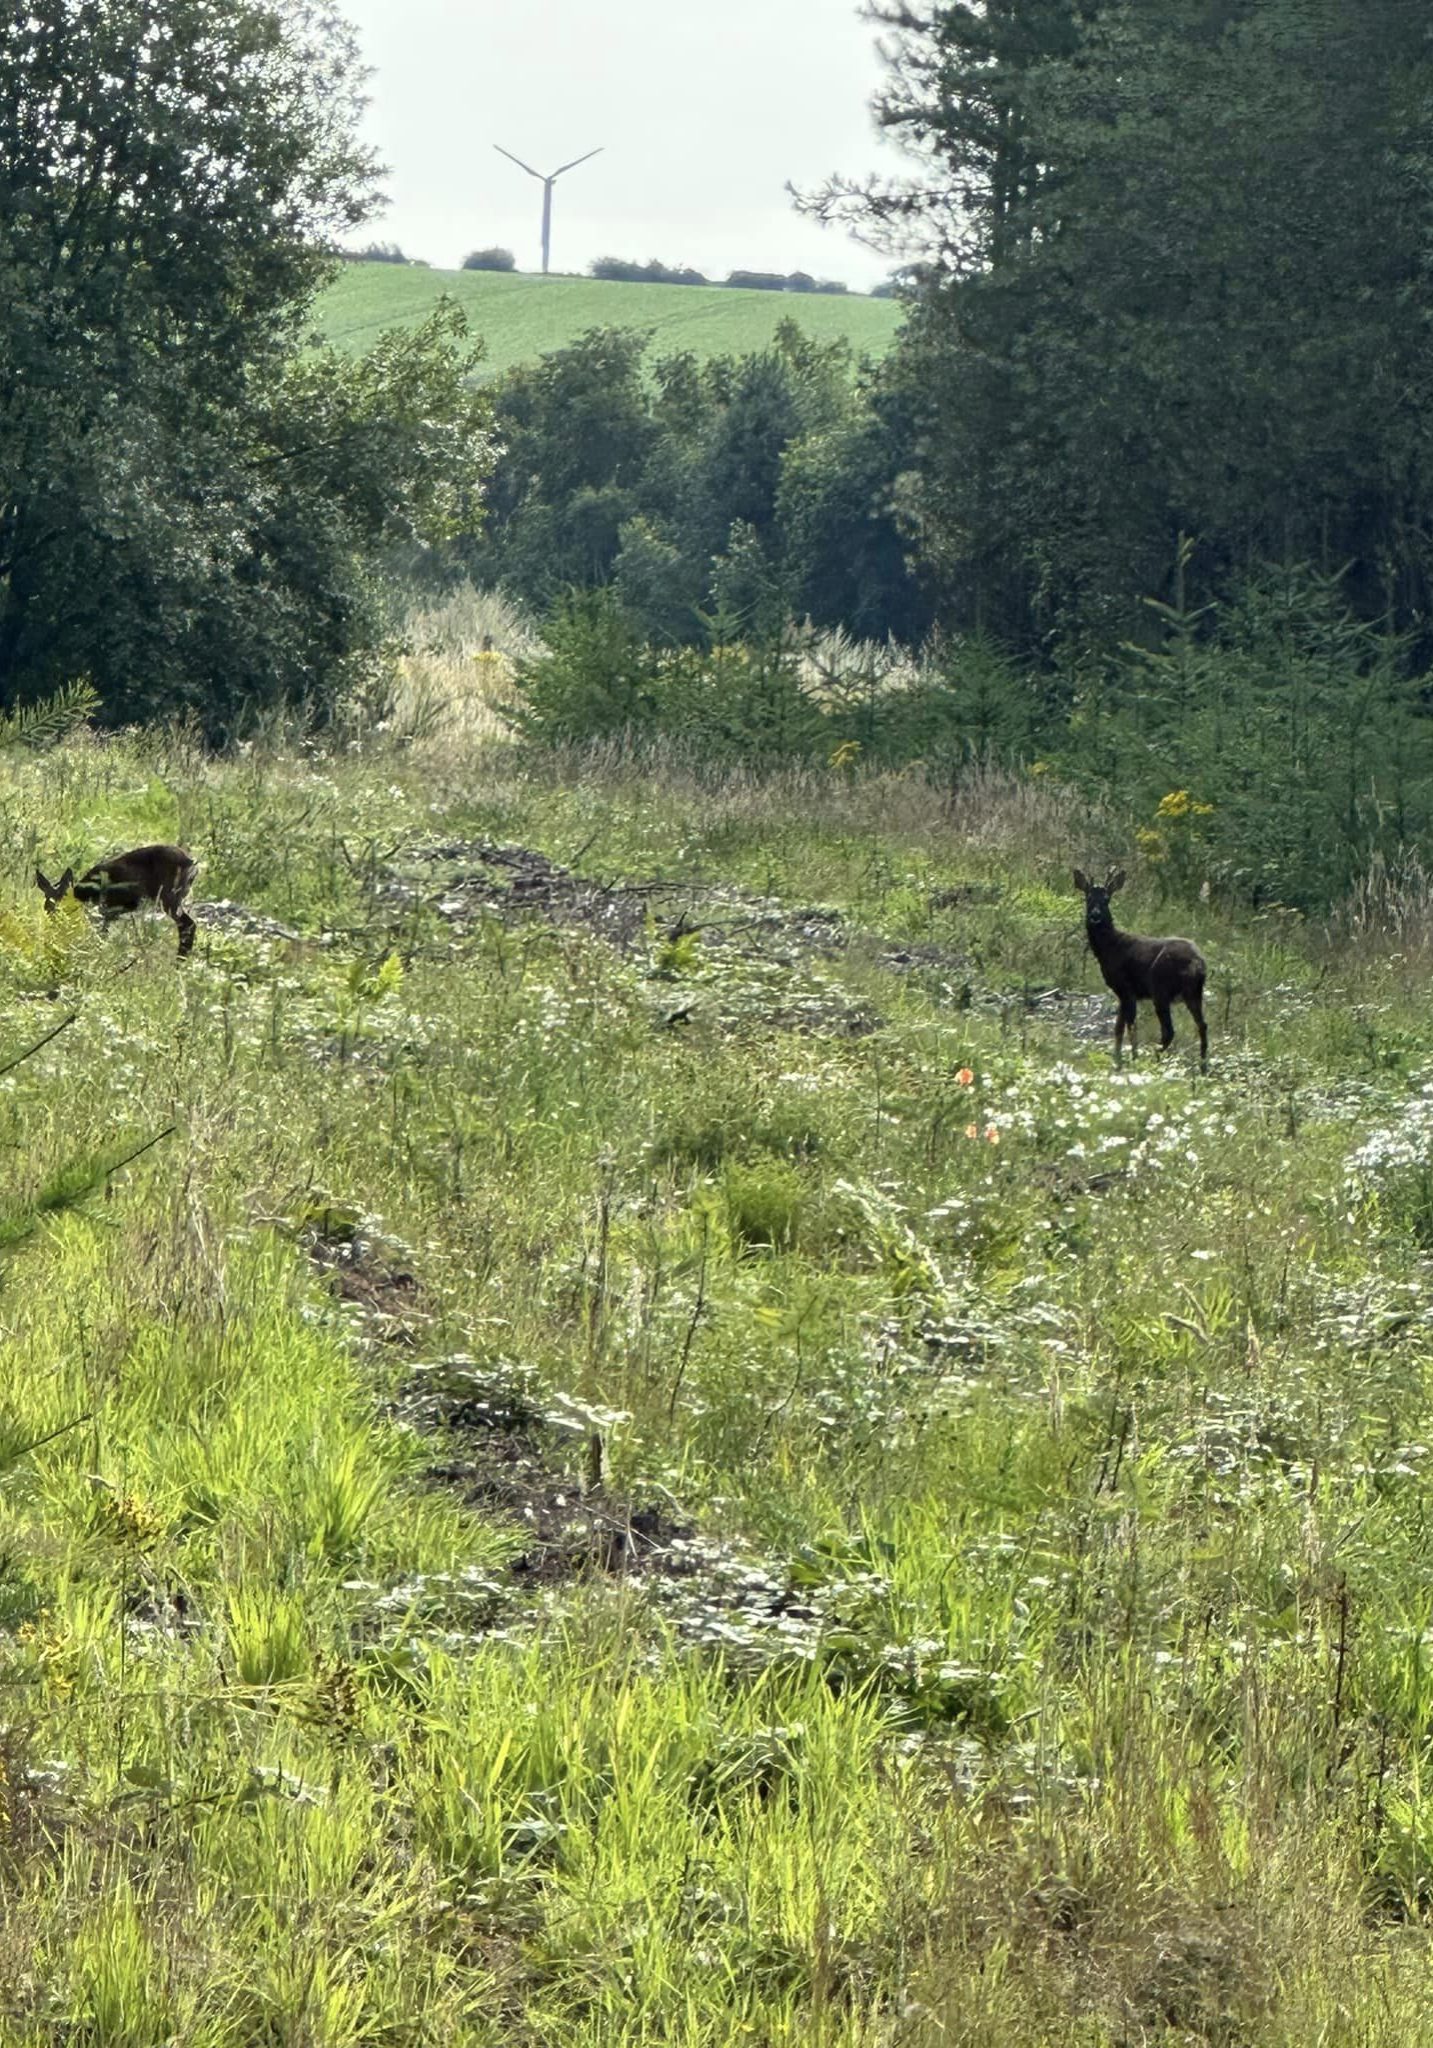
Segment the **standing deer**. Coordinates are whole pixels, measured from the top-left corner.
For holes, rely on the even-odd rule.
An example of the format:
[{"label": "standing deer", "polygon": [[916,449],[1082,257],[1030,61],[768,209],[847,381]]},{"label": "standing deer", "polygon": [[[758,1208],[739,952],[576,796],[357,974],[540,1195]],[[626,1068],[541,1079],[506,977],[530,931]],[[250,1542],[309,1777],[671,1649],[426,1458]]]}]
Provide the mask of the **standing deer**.
[{"label": "standing deer", "polygon": [[1143,999],[1152,1002],[1161,1027],[1161,1051],[1167,1051],[1175,1037],[1170,1011],[1176,999],[1184,1002],[1199,1029],[1201,1069],[1208,1068],[1208,1035],[1202,1006],[1207,967],[1197,947],[1188,939],[1139,937],[1116,928],[1108,899],[1125,883],[1124,869],[1114,868],[1102,887],[1092,883],[1080,869],[1074,871],[1075,884],[1085,897],[1085,931],[1106,983],[1118,999],[1115,1034],[1116,1060],[1121,1058],[1124,1033],[1128,1028],[1132,1057],[1136,1052],[1137,1003]]},{"label": "standing deer", "polygon": [[136,848],[98,862],[77,879],[69,866],[58,882],[51,882],[37,866],[34,880],[45,896],[48,913],[71,891],[80,903],[97,906],[106,925],[118,916],[133,912],[152,901],[174,921],[178,932],[178,957],[184,958],[192,949],[198,927],[183,907],[198,865],[186,850],[166,843]]}]

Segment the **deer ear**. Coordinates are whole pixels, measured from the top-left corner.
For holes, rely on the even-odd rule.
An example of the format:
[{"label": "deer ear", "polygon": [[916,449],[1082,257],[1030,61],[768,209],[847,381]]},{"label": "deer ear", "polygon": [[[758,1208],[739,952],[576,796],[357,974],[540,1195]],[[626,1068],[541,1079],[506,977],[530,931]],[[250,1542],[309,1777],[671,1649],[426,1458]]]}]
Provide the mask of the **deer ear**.
[{"label": "deer ear", "polygon": [[1123,868],[1116,867],[1111,870],[1106,885],[1106,894],[1113,895],[1122,887],[1126,878]]},{"label": "deer ear", "polygon": [[57,897],[62,897],[72,888],[74,881],[74,871],[72,867],[67,867],[55,888]]},{"label": "deer ear", "polygon": [[34,873],[35,884],[48,896],[52,891],[54,886],[40,869],[36,866]]},{"label": "deer ear", "polygon": [[1076,868],[1073,872],[1073,877],[1076,888],[1082,892],[1087,892],[1091,886],[1083,870]]}]

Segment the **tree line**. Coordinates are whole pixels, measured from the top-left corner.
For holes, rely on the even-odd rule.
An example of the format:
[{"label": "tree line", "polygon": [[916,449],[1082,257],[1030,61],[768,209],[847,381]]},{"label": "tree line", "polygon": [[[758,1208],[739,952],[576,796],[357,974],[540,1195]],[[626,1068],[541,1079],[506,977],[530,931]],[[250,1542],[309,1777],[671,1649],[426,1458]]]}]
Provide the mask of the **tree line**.
[{"label": "tree line", "polygon": [[[1433,562],[1433,393],[1426,336],[1433,313],[1433,39],[1424,11],[1395,0],[1013,0],[973,5],[876,0],[888,66],[877,114],[919,161],[910,180],[835,184],[806,202],[817,212],[918,251],[920,283],[893,373],[919,398],[919,457],[911,476],[909,515],[951,623],[978,624],[1033,660],[1062,640],[1104,647],[1150,623],[1141,599],[1172,596],[1180,573],[1188,603],[1231,599],[1259,564],[1301,562],[1343,578],[1360,615],[1411,628],[1426,662]],[[1178,572],[1181,535],[1197,544]]]},{"label": "tree line", "polygon": [[351,37],[324,10],[240,0],[39,0],[0,19],[0,697],[13,707],[87,676],[112,720],[191,714],[216,739],[275,701],[322,707],[372,668],[385,628],[376,560],[385,548],[439,540],[474,519],[489,458],[488,401],[471,380],[478,354],[455,313],[439,311],[418,334],[390,336],[358,363],[312,341],[312,298],[332,268],[328,248],[373,212],[377,169],[355,138],[362,74]]},{"label": "tree line", "polygon": [[[616,575],[650,610],[654,584],[692,604],[712,601],[711,567],[738,521],[796,607],[860,633],[981,632],[1038,668],[1164,633],[1148,602],[1235,606],[1271,564],[1338,576],[1356,615],[1411,635],[1407,658],[1426,667],[1433,602],[1433,391],[1426,337],[1433,311],[1433,29],[1397,0],[996,0],[984,7],[877,0],[888,67],[877,113],[919,164],[910,180],[834,184],[804,203],[905,253],[906,323],[880,367],[803,363],[794,344],[743,364],[640,366],[630,346],[595,341],[510,378],[497,398],[506,446],[481,559],[532,596],[556,577],[586,584]],[[621,431],[579,428],[569,450],[541,423],[555,406],[575,421],[604,406]]]},{"label": "tree line", "polygon": [[569,590],[609,585],[648,637],[665,644],[692,644],[718,631],[755,636],[794,615],[870,637],[920,641],[934,620],[932,595],[910,562],[895,503],[897,471],[910,443],[896,394],[842,342],[818,344],[792,322],[783,322],[769,350],[700,362],[688,352],[653,358],[645,333],[601,328],[499,379],[493,393],[494,458],[482,530],[457,541],[451,555],[476,582],[500,585],[543,615]]},{"label": "tree line", "polygon": [[452,308],[354,363],[313,341],[310,310],[335,246],[373,215],[377,169],[356,140],[360,74],[352,39],[326,12],[254,0],[41,0],[0,22],[0,691],[15,706],[85,675],[113,718],[192,712],[220,739],[264,702],[330,702],[377,663],[386,629],[385,575],[395,562],[498,580],[542,610],[573,588],[609,588],[653,642],[684,646],[795,615],[874,639],[976,636],[999,649],[1055,724],[1152,698],[1123,649],[1184,665],[1220,635],[1261,646],[1295,587],[1314,608],[1301,645],[1357,628],[1338,643],[1409,678],[1427,671],[1433,571],[1428,328],[1433,305],[1433,41],[1417,10],[1390,0],[875,0],[887,66],[877,111],[914,154],[909,180],[834,184],[805,203],[902,255],[903,334],[878,366],[785,329],[771,349],[705,364],[601,331],[482,387],[477,346]]}]

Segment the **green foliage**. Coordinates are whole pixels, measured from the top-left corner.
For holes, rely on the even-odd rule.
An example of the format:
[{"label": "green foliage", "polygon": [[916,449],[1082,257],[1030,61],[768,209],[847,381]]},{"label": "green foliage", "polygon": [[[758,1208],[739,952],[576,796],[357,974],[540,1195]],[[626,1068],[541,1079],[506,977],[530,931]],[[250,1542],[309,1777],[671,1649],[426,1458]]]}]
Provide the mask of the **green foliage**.
[{"label": "green foliage", "polygon": [[0,716],[0,748],[19,747],[42,750],[66,738],[95,715],[100,708],[100,696],[87,677],[66,684],[49,696],[32,703],[19,705],[15,710]]},{"label": "green foliage", "polygon": [[881,117],[927,167],[908,185],[828,191],[825,211],[918,234],[931,259],[892,374],[921,412],[920,460],[907,503],[957,622],[978,625],[1031,655],[1061,632],[1106,649],[1134,626],[1139,599],[1162,584],[1180,532],[1198,536],[1193,599],[1226,598],[1253,560],[1357,565],[1352,591],[1360,616],[1420,625],[1428,610],[1421,451],[1431,427],[1418,338],[1428,307],[1427,49],[1398,0],[1349,11],[1329,0],[1277,0],[1251,7],[1176,0],[1166,7],[1106,7],[1089,0],[1023,0],[997,9],[877,7],[893,29]]},{"label": "green foliage", "polygon": [[1304,569],[1266,570],[1244,577],[1228,605],[1150,602],[1145,640],[1044,673],[1023,672],[989,640],[972,635],[935,640],[918,662],[883,647],[782,630],[783,591],[754,529],[737,527],[714,573],[726,615],[702,620],[710,645],[651,644],[618,590],[587,593],[560,607],[543,650],[518,663],[512,722],[525,739],[547,745],[611,740],[643,750],[665,744],[698,764],[816,762],[846,773],[921,762],[933,777],[958,785],[972,763],[1038,759],[1042,773],[1055,767],[1104,801],[1126,852],[1137,854],[1167,896],[1213,890],[1247,903],[1324,911],[1380,863],[1386,872],[1433,826],[1433,731],[1399,636],[1356,615],[1342,579]]},{"label": "green foliage", "polygon": [[689,266],[669,265],[658,259],[651,259],[645,262],[603,255],[589,263],[588,272],[593,278],[627,283],[646,283],[692,287],[708,286],[711,280]]},{"label": "green foliage", "polygon": [[211,424],[206,523],[227,508],[226,538],[185,536],[185,512],[166,523],[167,563],[153,562],[143,608],[120,596],[75,626],[105,672],[104,703],[110,717],[189,712],[211,739],[231,738],[277,702],[326,714],[371,671],[387,630],[387,612],[373,565],[384,550],[443,542],[478,519],[477,490],[489,458],[487,402],[470,381],[478,354],[459,311],[449,305],[418,330],[388,335],[359,361],[318,349],[290,356],[269,385]]},{"label": "green foliage", "polygon": [[543,652],[518,662],[513,680],[518,700],[508,713],[515,730],[525,739],[550,745],[597,739],[631,737],[651,729],[655,711],[656,656],[644,642],[624,608],[606,592],[575,593],[559,606],[548,628]]},{"label": "green foliage", "polygon": [[860,638],[918,644],[927,634],[935,614],[928,580],[921,575],[913,539],[903,528],[898,509],[902,474],[915,458],[914,419],[897,380],[877,374],[862,382],[860,397],[831,422],[808,433],[788,450],[782,467],[778,511],[783,540],[783,560],[793,612],[820,627],[841,628]]},{"label": "green foliage", "polygon": [[0,297],[0,663],[10,715],[86,674],[110,720],[191,712],[209,737],[228,738],[261,708],[304,700],[320,710],[370,661],[384,634],[372,565],[381,546],[438,538],[472,521],[486,457],[485,408],[467,387],[473,361],[456,316],[439,308],[415,334],[382,341],[365,362],[302,349],[309,300],[331,267],[324,246],[371,206],[372,162],[356,140],[358,68],[351,34],[324,10],[148,0],[99,12],[46,0],[0,29],[0,67],[15,86],[0,114],[0,236],[7,289]]},{"label": "green foliage", "polygon": [[304,1604],[297,1595],[238,1589],[230,1593],[227,1604],[227,1650],[237,1684],[255,1692],[295,1681],[308,1670],[312,1657],[306,1638]]},{"label": "green foliage", "polygon": [[641,621],[646,635],[659,644],[678,644],[701,636],[706,584],[700,565],[648,518],[638,515],[626,520],[618,531],[618,551],[613,564],[613,589],[625,613]]},{"label": "green foliage", "polygon": [[1080,680],[1067,740],[1056,744],[1067,764],[1105,780],[1142,822],[1137,835],[1143,855],[1178,891],[1212,882],[1253,901],[1322,908],[1344,893],[1376,857],[1389,858],[1425,833],[1433,816],[1433,728],[1406,673],[1405,647],[1386,625],[1360,621],[1348,603],[1343,579],[1294,568],[1246,577],[1227,607],[1149,606],[1160,640],[1124,649],[1118,662]]},{"label": "green foliage", "polygon": [[799,1174],[791,1165],[773,1158],[757,1158],[748,1162],[728,1161],[722,1171],[721,1190],[727,1226],[737,1247],[788,1251],[794,1248],[807,1196]]},{"label": "green foliage", "polygon": [[720,643],[708,650],[651,646],[614,593],[600,590],[575,595],[558,608],[542,652],[515,665],[516,702],[507,711],[512,728],[523,738],[546,746],[611,739],[639,748],[666,741],[697,761],[763,760],[772,763],[817,755],[824,744],[827,721],[802,684],[796,650],[784,641]]},{"label": "green foliage", "polygon": [[483,538],[458,550],[468,574],[544,610],[567,590],[612,582],[650,639],[672,645],[703,639],[703,611],[752,633],[772,634],[793,610],[878,633],[917,636],[929,621],[928,603],[908,567],[892,504],[893,479],[908,449],[909,413],[890,406],[875,374],[858,377],[847,345],[820,343],[786,320],[764,352],[700,362],[690,353],[649,361],[648,336],[603,328],[501,379],[495,393],[495,427],[502,446],[488,499],[489,519]]}]

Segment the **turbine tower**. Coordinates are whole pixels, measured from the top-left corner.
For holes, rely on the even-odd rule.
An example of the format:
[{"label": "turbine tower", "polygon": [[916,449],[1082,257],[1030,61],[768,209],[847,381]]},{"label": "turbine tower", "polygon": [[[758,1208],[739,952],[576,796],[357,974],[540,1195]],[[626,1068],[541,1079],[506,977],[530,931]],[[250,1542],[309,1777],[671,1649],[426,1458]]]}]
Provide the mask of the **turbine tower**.
[{"label": "turbine tower", "polygon": [[602,152],[601,147],[565,164],[550,174],[544,175],[499,145],[493,144],[495,149],[543,185],[543,200],[541,238],[542,256],[542,274],[547,275],[549,271],[553,185],[560,176]]}]

